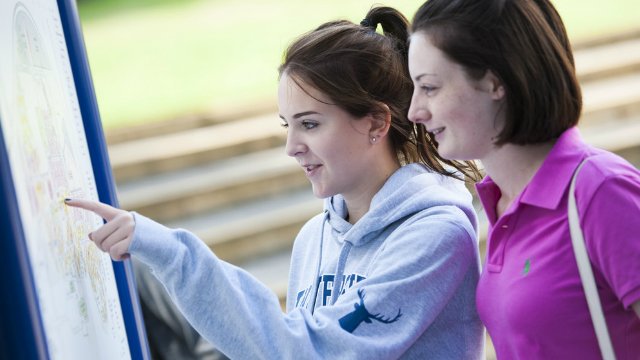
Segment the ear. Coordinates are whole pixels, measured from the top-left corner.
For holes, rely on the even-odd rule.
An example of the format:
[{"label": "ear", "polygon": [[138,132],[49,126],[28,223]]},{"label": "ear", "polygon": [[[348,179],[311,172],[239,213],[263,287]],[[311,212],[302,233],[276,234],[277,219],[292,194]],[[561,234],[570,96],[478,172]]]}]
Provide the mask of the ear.
[{"label": "ear", "polygon": [[370,115],[371,120],[371,126],[369,132],[370,138],[375,138],[379,139],[387,135],[391,126],[391,112],[388,106],[384,103],[380,103],[380,112]]},{"label": "ear", "polygon": [[487,86],[486,88],[488,89],[491,96],[493,100],[502,100],[505,96],[506,93],[504,85],[500,79],[489,69],[484,76],[483,81]]}]

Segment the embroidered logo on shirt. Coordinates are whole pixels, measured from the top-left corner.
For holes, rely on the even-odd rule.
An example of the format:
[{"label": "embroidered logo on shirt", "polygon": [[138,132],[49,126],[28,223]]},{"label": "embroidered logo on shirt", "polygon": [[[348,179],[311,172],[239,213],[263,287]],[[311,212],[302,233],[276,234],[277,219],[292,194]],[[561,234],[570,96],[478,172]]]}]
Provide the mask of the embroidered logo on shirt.
[{"label": "embroidered logo on shirt", "polygon": [[393,318],[387,318],[379,314],[371,314],[366,308],[364,302],[365,294],[364,289],[359,289],[357,292],[361,302],[354,304],[354,311],[339,319],[340,326],[347,332],[351,333],[363,322],[368,323],[372,323],[372,319],[387,325],[396,321],[402,316],[401,309],[398,310],[398,314]]},{"label": "embroidered logo on shirt", "polygon": [[530,259],[526,259],[522,273],[523,276],[525,276],[529,273],[531,264]]}]

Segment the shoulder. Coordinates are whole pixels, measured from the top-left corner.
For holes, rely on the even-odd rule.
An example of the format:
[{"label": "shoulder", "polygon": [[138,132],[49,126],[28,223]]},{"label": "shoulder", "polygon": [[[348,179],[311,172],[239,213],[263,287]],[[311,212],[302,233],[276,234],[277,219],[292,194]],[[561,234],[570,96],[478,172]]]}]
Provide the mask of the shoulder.
[{"label": "shoulder", "polygon": [[325,212],[321,212],[310,219],[304,224],[298,233],[294,242],[294,246],[302,246],[302,244],[306,243],[312,239],[317,237],[321,230],[326,217]]},{"label": "shoulder", "polygon": [[468,208],[461,208],[460,206],[443,204],[425,209],[415,214],[412,218],[413,222],[407,224],[417,228],[421,228],[430,232],[446,232],[459,233],[460,236],[466,235],[475,241],[477,234],[477,220],[475,211],[471,206]]},{"label": "shoulder", "polygon": [[416,226],[425,226],[428,224],[432,225],[435,223],[449,224],[459,226],[463,226],[471,222],[465,211],[455,204],[443,204],[439,205],[433,206],[421,210],[415,213],[404,222],[407,224],[416,224]]},{"label": "shoulder", "polygon": [[640,195],[640,172],[635,167],[619,156],[609,152],[603,151],[588,158],[580,172],[576,181],[576,195],[579,207],[585,211],[592,206],[592,202],[601,202],[614,203],[615,199],[634,198],[637,200]]},{"label": "shoulder", "polygon": [[320,228],[322,224],[326,219],[326,212],[324,211],[318,214],[317,214],[311,218],[302,226],[301,231],[302,232],[316,231]]},{"label": "shoulder", "polygon": [[458,207],[450,205],[432,207],[419,212],[408,218],[389,235],[389,245],[407,246],[412,250],[429,252],[433,251],[444,252],[463,252],[470,255],[477,250],[477,233],[474,225],[465,212]]},{"label": "shoulder", "polygon": [[[634,177],[638,178],[640,176],[640,172],[631,164],[626,160],[618,155],[607,151],[598,151],[598,152],[589,156],[585,159],[585,163],[581,172],[598,176],[598,178],[606,178],[620,176]],[[595,181],[599,179],[591,179]]]},{"label": "shoulder", "polygon": [[[577,177],[575,194],[581,225],[585,234],[585,240],[593,251],[603,251],[605,247],[617,247],[637,239],[636,231],[637,225],[640,220],[640,173],[635,167],[612,153],[603,153],[590,157],[584,165]],[[618,250],[624,253],[624,246]]]},{"label": "shoulder", "polygon": [[456,214],[459,210],[453,209],[435,209],[415,214],[406,220],[387,237],[372,263],[378,271],[386,272],[396,270],[404,274],[411,273],[418,277],[428,277],[433,281],[437,277],[441,277],[452,283],[458,283],[451,278],[461,279],[471,268],[476,273],[480,266],[478,244],[474,233],[470,232],[467,225]]}]

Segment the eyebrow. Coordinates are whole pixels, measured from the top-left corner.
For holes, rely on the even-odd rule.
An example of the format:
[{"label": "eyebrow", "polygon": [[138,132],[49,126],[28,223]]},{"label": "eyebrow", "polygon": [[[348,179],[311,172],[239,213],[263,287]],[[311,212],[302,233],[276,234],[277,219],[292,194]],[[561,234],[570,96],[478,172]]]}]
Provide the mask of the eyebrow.
[{"label": "eyebrow", "polygon": [[[298,113],[293,116],[293,119],[297,119],[304,116],[309,115],[319,115],[321,114],[315,111],[308,111],[304,112]],[[284,120],[285,120],[284,116],[280,114],[279,117]]]},{"label": "eyebrow", "polygon": [[414,78],[415,81],[419,81],[422,77],[427,76],[436,76],[436,74],[432,73],[424,73],[419,75],[418,75],[415,77]]}]

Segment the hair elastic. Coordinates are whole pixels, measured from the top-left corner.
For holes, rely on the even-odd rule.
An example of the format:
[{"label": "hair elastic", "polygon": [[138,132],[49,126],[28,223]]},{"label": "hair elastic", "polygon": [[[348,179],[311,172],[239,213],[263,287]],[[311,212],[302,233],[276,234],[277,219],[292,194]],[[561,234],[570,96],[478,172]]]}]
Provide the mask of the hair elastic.
[{"label": "hair elastic", "polygon": [[361,26],[366,27],[372,30],[375,30],[376,26],[377,25],[370,21],[370,19],[366,18],[360,22],[360,24]]}]

